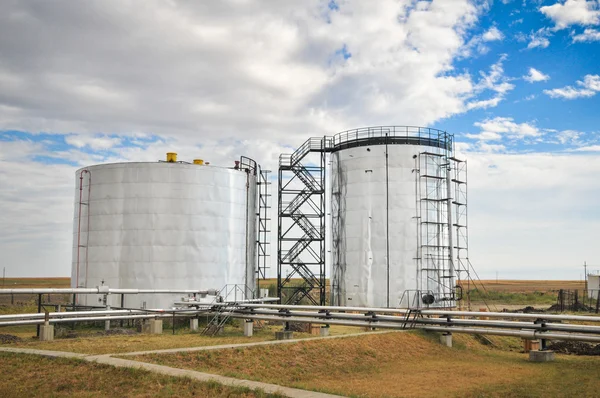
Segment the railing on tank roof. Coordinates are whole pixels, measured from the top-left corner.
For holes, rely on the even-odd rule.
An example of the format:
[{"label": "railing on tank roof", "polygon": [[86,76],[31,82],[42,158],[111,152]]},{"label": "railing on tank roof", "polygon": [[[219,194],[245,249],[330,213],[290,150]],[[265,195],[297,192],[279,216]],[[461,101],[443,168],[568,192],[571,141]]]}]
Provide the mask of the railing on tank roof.
[{"label": "railing on tank roof", "polygon": [[338,133],[331,138],[333,148],[337,149],[345,144],[360,141],[365,141],[370,139],[383,138],[416,138],[415,143],[431,145],[433,143],[437,144],[436,146],[452,151],[452,135],[444,131],[433,128],[413,126],[377,126],[375,127],[366,127],[349,130]]},{"label": "railing on tank roof", "polygon": [[392,144],[403,139],[408,143],[433,146],[452,151],[453,147],[453,136],[444,131],[433,128],[413,126],[377,126],[373,127],[366,127],[349,130],[341,132],[332,136],[314,137],[310,138],[305,142],[291,154],[280,154],[279,161],[280,166],[295,166],[310,152],[332,152],[354,143],[366,142],[375,139],[390,139]]}]

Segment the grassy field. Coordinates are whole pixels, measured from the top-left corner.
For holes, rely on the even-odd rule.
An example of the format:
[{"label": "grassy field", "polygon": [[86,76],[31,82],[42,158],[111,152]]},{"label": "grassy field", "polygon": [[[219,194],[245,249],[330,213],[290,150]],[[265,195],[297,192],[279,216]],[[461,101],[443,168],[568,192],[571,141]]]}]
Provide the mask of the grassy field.
[{"label": "grassy field", "polygon": [[548,307],[556,303],[559,289],[570,290],[579,290],[581,298],[584,296],[585,283],[581,281],[537,280],[483,280],[476,283],[462,281],[458,283],[462,286],[464,292],[470,291],[470,300],[475,305],[492,304],[499,310],[512,306],[525,306]]},{"label": "grassy field", "polygon": [[[7,278],[4,280],[0,280],[0,289],[44,288],[70,288],[70,278]],[[0,295],[0,314],[14,313],[37,312],[37,295],[27,294],[17,294],[15,295]],[[70,295],[58,294],[43,295],[43,302],[48,303],[67,303],[70,299]]]},{"label": "grassy field", "polygon": [[[242,329],[234,324],[226,328],[224,334],[213,337],[190,332],[186,329],[176,330],[176,334],[172,335],[170,330],[165,330],[163,334],[159,335],[136,334],[132,335],[118,335],[106,336],[98,334],[99,330],[92,330],[85,336],[74,338],[63,338],[48,342],[41,342],[35,338],[35,327],[19,327],[27,331],[16,332],[13,330],[11,334],[23,338],[21,342],[3,345],[8,347],[37,349],[72,352],[97,355],[101,354],[120,353],[177,348],[208,346],[227,344],[239,344],[253,342],[275,340],[274,332],[282,327],[278,325],[265,326],[263,330],[255,329],[253,337],[244,337]],[[337,335],[357,333],[362,330],[353,327],[337,326],[331,326],[331,335]],[[308,333],[302,333],[294,332],[294,338],[305,338],[316,337]],[[0,333],[8,333],[0,328]]]},{"label": "grassy field", "polygon": [[55,278],[6,278],[5,281],[0,280],[0,288],[66,288],[70,288],[70,278],[66,277],[57,277]]},{"label": "grassy field", "polygon": [[413,332],[382,334],[315,342],[303,342],[291,345],[247,348],[221,351],[139,356],[134,359],[230,376],[244,378],[300,388],[357,397],[417,397],[421,396],[518,397],[573,397],[597,396],[597,381],[600,376],[600,359],[562,356],[552,363],[529,363],[524,354],[516,352],[520,344],[517,339],[493,338],[496,348],[481,344],[474,336],[454,335],[455,349],[439,345],[436,334],[427,335]]},{"label": "grassy field", "polygon": [[185,378],[169,377],[137,369],[120,369],[109,366],[77,360],[57,358],[46,358],[21,354],[0,353],[0,396],[5,398],[30,396],[41,397],[171,397],[280,397],[280,396],[243,388],[227,387],[217,383],[207,383],[195,381]]},{"label": "grassy field", "polygon": [[[528,293],[539,292],[556,292],[561,289],[569,289],[573,290],[578,289],[582,292],[585,287],[585,281],[559,280],[483,280],[477,282],[477,286],[483,286],[487,291],[496,292]],[[466,289],[468,283],[463,281],[459,283]],[[473,288],[473,284],[471,284],[471,288]]]}]

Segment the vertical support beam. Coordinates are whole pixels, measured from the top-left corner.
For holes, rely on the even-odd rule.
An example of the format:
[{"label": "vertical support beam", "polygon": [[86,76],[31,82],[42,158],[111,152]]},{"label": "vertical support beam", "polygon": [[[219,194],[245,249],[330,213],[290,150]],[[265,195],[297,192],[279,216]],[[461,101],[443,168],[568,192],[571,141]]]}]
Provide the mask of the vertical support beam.
[{"label": "vertical support beam", "polygon": [[282,185],[283,175],[283,171],[280,164],[278,171],[278,228],[277,251],[277,296],[280,300],[279,303],[284,305],[282,298],[282,215],[283,211],[282,196],[283,189]]},{"label": "vertical support beam", "polygon": [[388,133],[385,133],[385,179],[386,201],[386,268],[387,272],[386,283],[386,307],[390,308],[390,256],[389,223],[389,164],[388,141]]},{"label": "vertical support beam", "polygon": [[[109,295],[105,293],[104,298],[106,309],[108,311],[111,309],[110,304],[110,302]],[[109,331],[110,329],[110,320],[106,320],[105,323],[105,331]]]},{"label": "vertical support beam", "polygon": [[[42,303],[42,294],[38,294],[38,313],[41,313]],[[40,325],[37,325],[37,328],[36,337],[40,338]]]},{"label": "vertical support beam", "polygon": [[[121,298],[120,307],[123,308],[124,308],[124,299],[125,295],[123,294],[121,294]],[[124,320],[121,320],[120,323],[120,327],[123,328],[124,324]]]},{"label": "vertical support beam", "polygon": [[[450,161],[446,155],[445,160],[446,164],[447,162],[446,169],[447,201],[446,200],[447,207],[447,214],[448,236],[448,255],[449,265],[448,270],[450,278],[449,288],[453,289],[454,285],[454,261],[453,242],[453,238],[452,234],[453,230],[452,219],[452,203],[451,180],[451,172]],[[451,293],[454,299],[454,292]]]}]

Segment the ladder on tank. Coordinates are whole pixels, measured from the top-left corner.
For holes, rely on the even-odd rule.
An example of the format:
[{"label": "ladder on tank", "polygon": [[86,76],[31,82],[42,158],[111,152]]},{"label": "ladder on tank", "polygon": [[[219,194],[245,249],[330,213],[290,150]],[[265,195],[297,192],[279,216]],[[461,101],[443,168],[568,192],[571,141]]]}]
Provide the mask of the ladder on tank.
[{"label": "ladder on tank", "polygon": [[[257,250],[258,256],[258,262],[256,274],[258,280],[263,280],[267,279],[268,261],[270,257],[270,223],[271,195],[269,192],[269,187],[271,184],[269,175],[272,171],[260,169],[258,177],[259,178],[258,185],[258,210],[257,214],[258,218]],[[259,287],[257,283],[257,288]]]},{"label": "ladder on tank", "polygon": [[[455,274],[452,237],[452,191],[449,178],[451,170],[450,159],[446,154],[425,151],[419,154],[416,167],[417,189],[417,202],[416,206],[418,225],[418,243],[417,266],[419,274],[418,281],[418,291],[425,291],[431,290],[435,299],[436,306],[448,307],[455,298],[454,290]],[[420,308],[420,303],[415,307]]]}]

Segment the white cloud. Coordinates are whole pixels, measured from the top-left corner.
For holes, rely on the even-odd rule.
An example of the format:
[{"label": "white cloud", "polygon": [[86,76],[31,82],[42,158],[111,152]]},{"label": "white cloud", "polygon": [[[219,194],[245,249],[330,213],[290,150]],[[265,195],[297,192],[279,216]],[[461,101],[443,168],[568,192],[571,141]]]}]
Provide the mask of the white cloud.
[{"label": "white cloud", "polygon": [[496,93],[493,97],[483,100],[479,99],[470,101],[467,105],[467,109],[475,109],[479,108],[483,109],[496,106],[504,99],[507,93],[514,89],[514,84],[510,83],[510,79],[505,76],[504,73],[503,63],[507,59],[507,55],[503,54],[496,63],[491,66],[488,73],[480,72],[480,79],[474,87],[474,92],[478,94],[487,91],[492,91]]},{"label": "white cloud", "polygon": [[538,47],[542,48],[546,48],[549,46],[550,42],[548,38],[544,37],[535,37],[531,39],[531,40],[528,44],[527,49],[532,49]]},{"label": "white cloud", "polygon": [[565,144],[579,144],[579,140],[583,135],[583,133],[578,131],[572,130],[565,130],[556,133],[557,138],[560,143],[564,145]]},{"label": "white cloud", "polygon": [[585,146],[574,149],[575,151],[582,152],[600,152],[600,145],[592,145],[590,146]]},{"label": "white cloud", "polygon": [[122,139],[118,137],[111,137],[104,135],[91,135],[77,134],[75,135],[69,135],[65,137],[65,142],[77,148],[82,148],[86,147],[90,148],[94,150],[105,150],[110,149],[122,143]]},{"label": "white cloud", "polygon": [[484,132],[477,134],[465,134],[465,137],[472,139],[476,139],[482,141],[497,141],[502,139],[502,137],[499,133],[495,132],[488,131],[484,131]]},{"label": "white cloud", "polygon": [[515,123],[513,118],[505,117],[496,117],[491,119],[487,119],[481,122],[473,123],[482,130],[482,134],[503,134],[511,138],[521,139],[541,136],[543,134],[533,123]]},{"label": "white cloud", "polygon": [[499,41],[504,39],[504,35],[498,28],[494,26],[489,29],[482,34],[473,36],[460,50],[460,56],[464,58],[471,57],[475,55],[480,55],[487,54],[490,50],[487,43],[495,41]]},{"label": "white cloud", "polygon": [[557,88],[549,90],[544,90],[544,93],[553,98],[574,99],[584,97],[593,97],[600,89],[600,75],[586,75],[583,80],[577,81],[579,87],[567,86],[561,88]]},{"label": "white cloud", "polygon": [[520,32],[515,35],[516,39],[520,42],[524,42],[528,41],[527,49],[542,48],[547,48],[550,44],[549,38],[553,36],[553,31],[547,27],[543,27],[528,34]]},{"label": "white cloud", "polygon": [[579,82],[577,84],[581,84],[585,87],[596,91],[600,91],[600,75],[586,75],[584,78],[583,83]]},{"label": "white cloud", "polygon": [[473,148],[462,155],[469,161],[469,233],[470,259],[482,278],[493,277],[496,270],[506,278],[534,279],[542,275],[558,279],[578,279],[580,272],[571,266],[580,262],[582,258],[598,258],[595,241],[600,216],[597,206],[597,198],[600,193],[600,188],[596,182],[600,167],[600,155],[594,153],[558,154],[543,153],[511,154],[494,152],[488,153]]},{"label": "white cloud", "polygon": [[535,82],[546,81],[550,79],[551,78],[547,75],[536,69],[530,66],[528,75],[524,76],[523,75],[523,79],[531,83]]},{"label": "white cloud", "polygon": [[505,37],[504,36],[501,31],[496,28],[497,27],[493,27],[484,33],[482,37],[483,41],[487,42],[501,40]]},{"label": "white cloud", "polygon": [[568,0],[563,3],[556,3],[550,6],[546,6],[540,7],[540,11],[547,17],[551,19],[555,24],[555,29],[558,30],[566,28],[572,25],[595,25],[600,24],[600,12],[597,0],[592,0],[588,1],[584,0]]},{"label": "white cloud", "polygon": [[571,86],[565,86],[567,87],[553,89],[549,90],[544,90],[544,93],[548,95],[552,98],[574,99],[584,97],[590,97],[595,95],[596,93],[595,91],[583,88],[575,88]]},{"label": "white cloud", "polygon": [[589,29],[589,28],[584,30],[584,32],[580,34],[574,35],[572,37],[573,42],[585,42],[600,41],[600,31],[593,29]]}]

